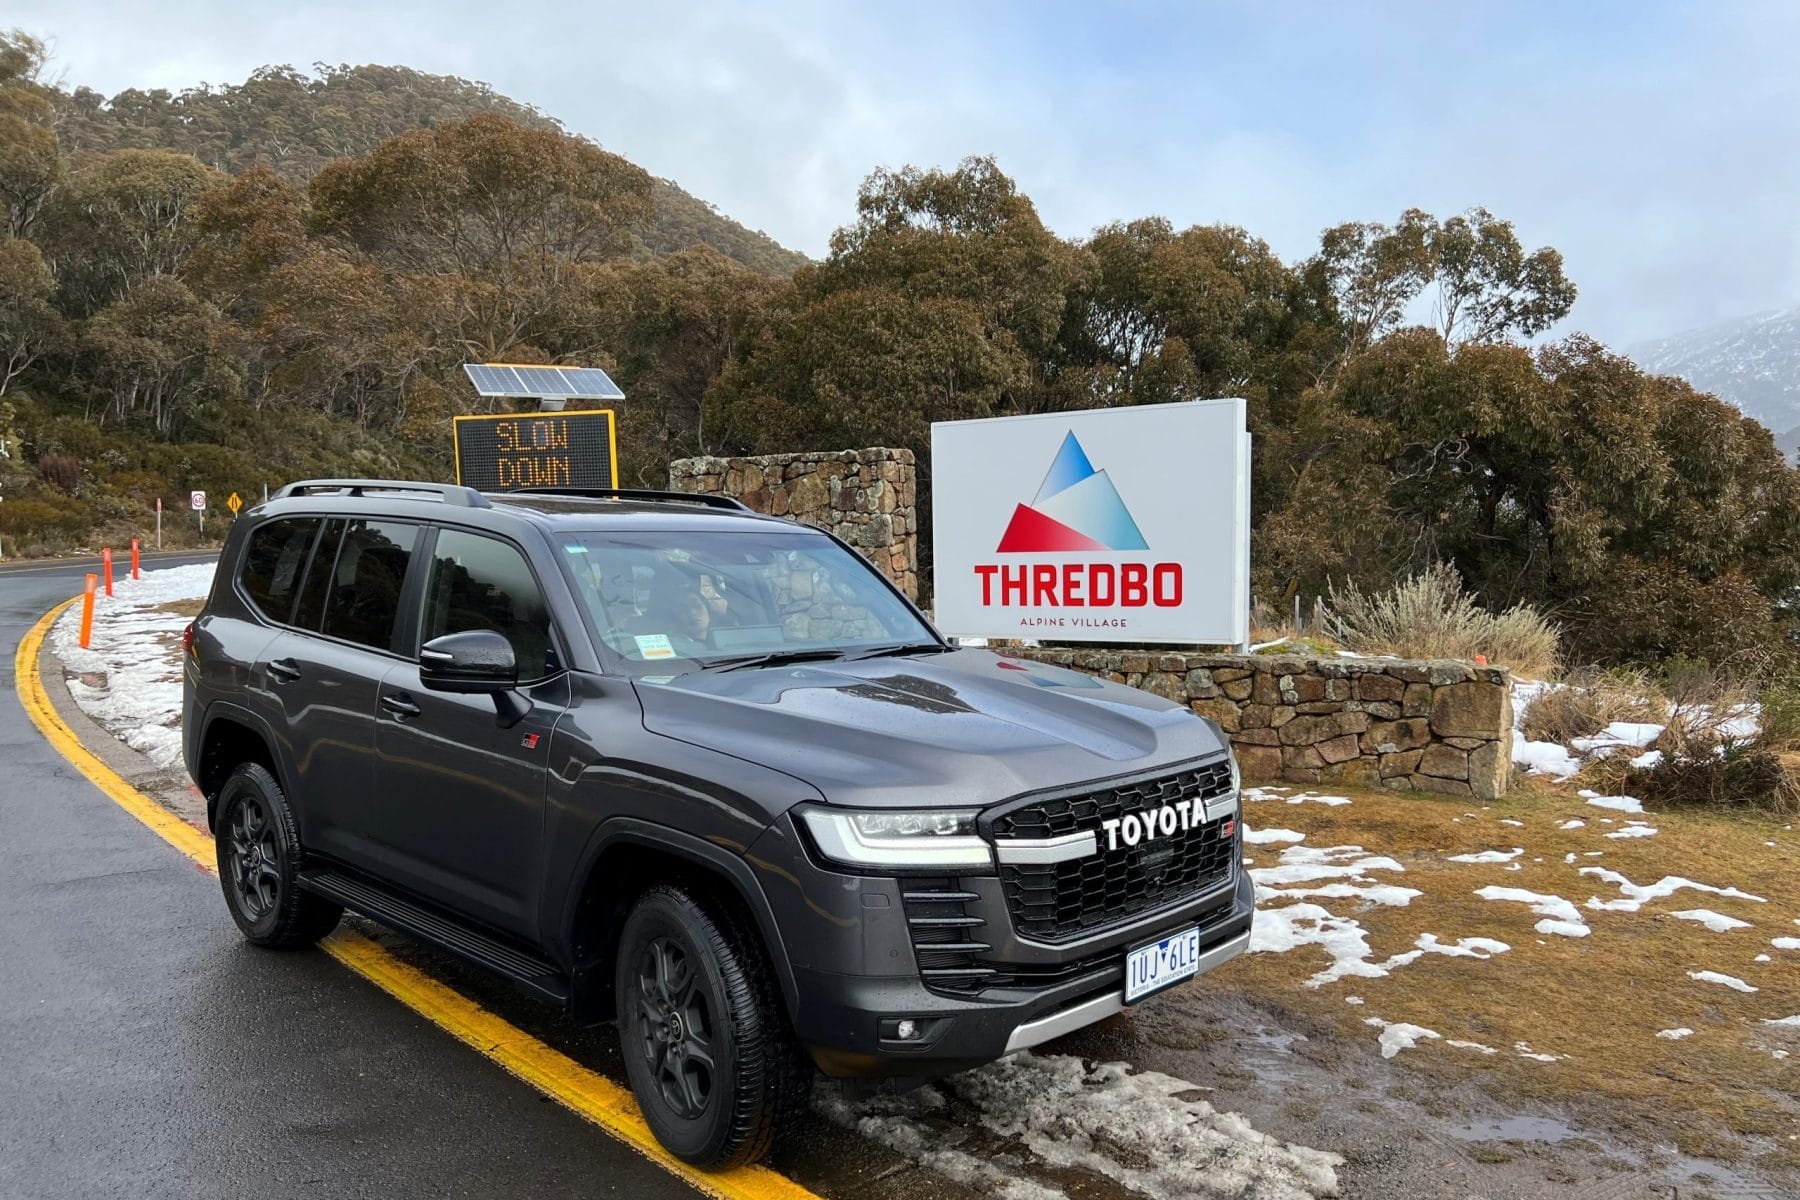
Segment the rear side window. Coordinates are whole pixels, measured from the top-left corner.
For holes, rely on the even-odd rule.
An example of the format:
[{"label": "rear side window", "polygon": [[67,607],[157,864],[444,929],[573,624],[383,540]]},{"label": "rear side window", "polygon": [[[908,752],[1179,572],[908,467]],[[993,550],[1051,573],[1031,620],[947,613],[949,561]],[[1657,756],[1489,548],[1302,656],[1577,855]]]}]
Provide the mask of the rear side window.
[{"label": "rear side window", "polygon": [[320,632],[380,650],[391,650],[401,591],[419,531],[416,525],[393,521],[349,520],[346,525],[331,571],[324,584],[324,614]]},{"label": "rear side window", "polygon": [[346,522],[343,518],[333,518],[325,521],[325,527],[313,555],[293,618],[293,624],[301,628],[316,631],[319,627],[332,582],[336,558]]},{"label": "rear side window", "polygon": [[552,651],[551,625],[545,598],[520,550],[498,539],[442,528],[436,541],[422,629],[423,642],[446,634],[477,630],[500,632],[512,644],[521,681],[541,679],[558,668]]},{"label": "rear side window", "polygon": [[320,521],[316,518],[291,518],[267,522],[252,533],[243,555],[239,579],[244,592],[262,614],[278,622],[288,622]]}]

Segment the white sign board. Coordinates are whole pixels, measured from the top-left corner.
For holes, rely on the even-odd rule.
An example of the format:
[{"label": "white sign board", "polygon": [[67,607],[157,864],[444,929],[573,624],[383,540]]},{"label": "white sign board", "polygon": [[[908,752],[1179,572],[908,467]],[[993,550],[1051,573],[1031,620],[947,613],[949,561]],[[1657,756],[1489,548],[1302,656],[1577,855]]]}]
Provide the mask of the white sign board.
[{"label": "white sign board", "polygon": [[1249,595],[1250,447],[1244,400],[1232,399],[933,424],[931,470],[936,624],[950,636],[1166,644],[1240,644],[1247,640]]},{"label": "white sign board", "polygon": [[192,510],[199,511],[203,511],[207,508],[206,492],[197,490],[190,493],[190,506]]}]

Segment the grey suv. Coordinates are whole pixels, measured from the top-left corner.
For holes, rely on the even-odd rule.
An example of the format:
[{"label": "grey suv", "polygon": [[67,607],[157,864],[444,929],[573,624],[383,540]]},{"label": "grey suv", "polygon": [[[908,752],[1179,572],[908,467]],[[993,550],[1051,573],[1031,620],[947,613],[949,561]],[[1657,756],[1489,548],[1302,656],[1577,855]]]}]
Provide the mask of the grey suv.
[{"label": "grey suv", "polygon": [[311,945],[350,909],[497,972],[584,1022],[617,1021],[630,1083],[656,1136],[685,1161],[720,1168],[763,1155],[785,1118],[803,1108],[813,1076],[916,1081],[971,1067],[1072,1031],[1239,954],[1248,944],[1253,892],[1242,870],[1236,768],[1219,729],[1167,700],[1089,676],[947,643],[899,591],[840,540],[718,497],[620,491],[483,493],[439,484],[323,479],[289,486],[234,524],[208,602],[187,633],[184,722],[186,766],[206,798],[227,906],[249,940],[273,948]]}]

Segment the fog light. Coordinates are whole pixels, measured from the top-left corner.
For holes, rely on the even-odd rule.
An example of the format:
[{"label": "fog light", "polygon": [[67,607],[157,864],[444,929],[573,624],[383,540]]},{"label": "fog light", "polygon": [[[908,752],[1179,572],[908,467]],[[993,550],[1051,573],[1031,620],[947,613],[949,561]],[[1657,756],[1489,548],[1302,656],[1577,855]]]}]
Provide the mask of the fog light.
[{"label": "fog light", "polygon": [[911,1020],[900,1020],[895,1027],[895,1036],[901,1040],[912,1040],[918,1032],[915,1022]]},{"label": "fog light", "polygon": [[903,1042],[925,1044],[938,1023],[929,1018],[887,1018],[879,1021],[878,1037],[885,1042]]}]

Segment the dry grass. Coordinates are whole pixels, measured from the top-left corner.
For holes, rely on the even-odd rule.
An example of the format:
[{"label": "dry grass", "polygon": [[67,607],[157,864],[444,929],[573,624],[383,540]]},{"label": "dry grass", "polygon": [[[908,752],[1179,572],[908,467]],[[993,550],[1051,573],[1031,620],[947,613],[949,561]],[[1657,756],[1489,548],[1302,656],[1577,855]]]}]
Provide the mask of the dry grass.
[{"label": "dry grass", "polygon": [[1324,610],[1323,631],[1351,649],[1366,654],[1392,654],[1404,657],[1472,659],[1479,654],[1527,678],[1547,678],[1555,674],[1559,664],[1557,627],[1524,603],[1497,614],[1479,606],[1464,588],[1455,568],[1440,563],[1382,593],[1363,593],[1353,582],[1340,589],[1332,585]]},{"label": "dry grass", "polygon": [[1541,691],[1527,704],[1521,716],[1522,728],[1528,740],[1551,741],[1566,745],[1577,738],[1594,736],[1612,722],[1660,722],[1667,719],[1668,703],[1648,676],[1640,671],[1585,668],[1571,674],[1554,687]]},{"label": "dry grass", "polygon": [[164,612],[192,618],[198,616],[206,603],[205,597],[185,600],[172,601],[157,605],[153,611]]},{"label": "dry grass", "polygon": [[[1332,1021],[1350,1039],[1373,1042],[1365,1017],[1420,1024],[1443,1035],[1500,1048],[1492,1057],[1431,1042],[1401,1055],[1407,1066],[1455,1080],[1472,1077],[1501,1099],[1551,1101],[1585,1107],[1584,1120],[1718,1157],[1760,1156],[1762,1165],[1793,1167],[1792,1148],[1756,1141],[1778,1129],[1800,1129],[1800,1030],[1761,1024],[1800,1013],[1800,951],[1771,949],[1771,938],[1800,936],[1800,836],[1776,817],[1705,812],[1658,813],[1648,818],[1661,832],[1642,839],[1606,839],[1624,819],[1564,794],[1522,792],[1489,809],[1452,799],[1354,792],[1349,807],[1248,803],[1249,825],[1284,826],[1306,833],[1305,846],[1359,845],[1402,862],[1405,875],[1376,872],[1374,877],[1425,891],[1407,907],[1326,905],[1363,923],[1376,960],[1410,949],[1418,936],[1498,938],[1513,948],[1488,960],[1428,955],[1382,979],[1346,979],[1312,990],[1303,982],[1331,961],[1321,948],[1246,956],[1218,977],[1261,998]],[[1761,904],[1683,890],[1632,913],[1587,910],[1587,898],[1617,899],[1619,888],[1578,870],[1598,864],[1643,885],[1672,874],[1765,897]],[[1481,900],[1474,891],[1489,884],[1560,896],[1580,907],[1593,932],[1584,939],[1540,935],[1525,904]],[[1669,913],[1704,907],[1754,923],[1720,934]],[[1450,864],[1451,853],[1524,847],[1516,872],[1500,864]],[[1752,995],[1687,978],[1704,969],[1742,978],[1761,989]],[[1510,1052],[1520,1040],[1536,1051],[1564,1056],[1553,1063],[1530,1061]],[[1273,865],[1281,847],[1254,846],[1257,865]],[[1657,1031],[1681,1027],[1697,1031],[1684,1040],[1658,1039]],[[1568,817],[1587,822],[1580,830],[1557,829]],[[1362,1006],[1345,1005],[1347,994],[1365,998]]]}]

